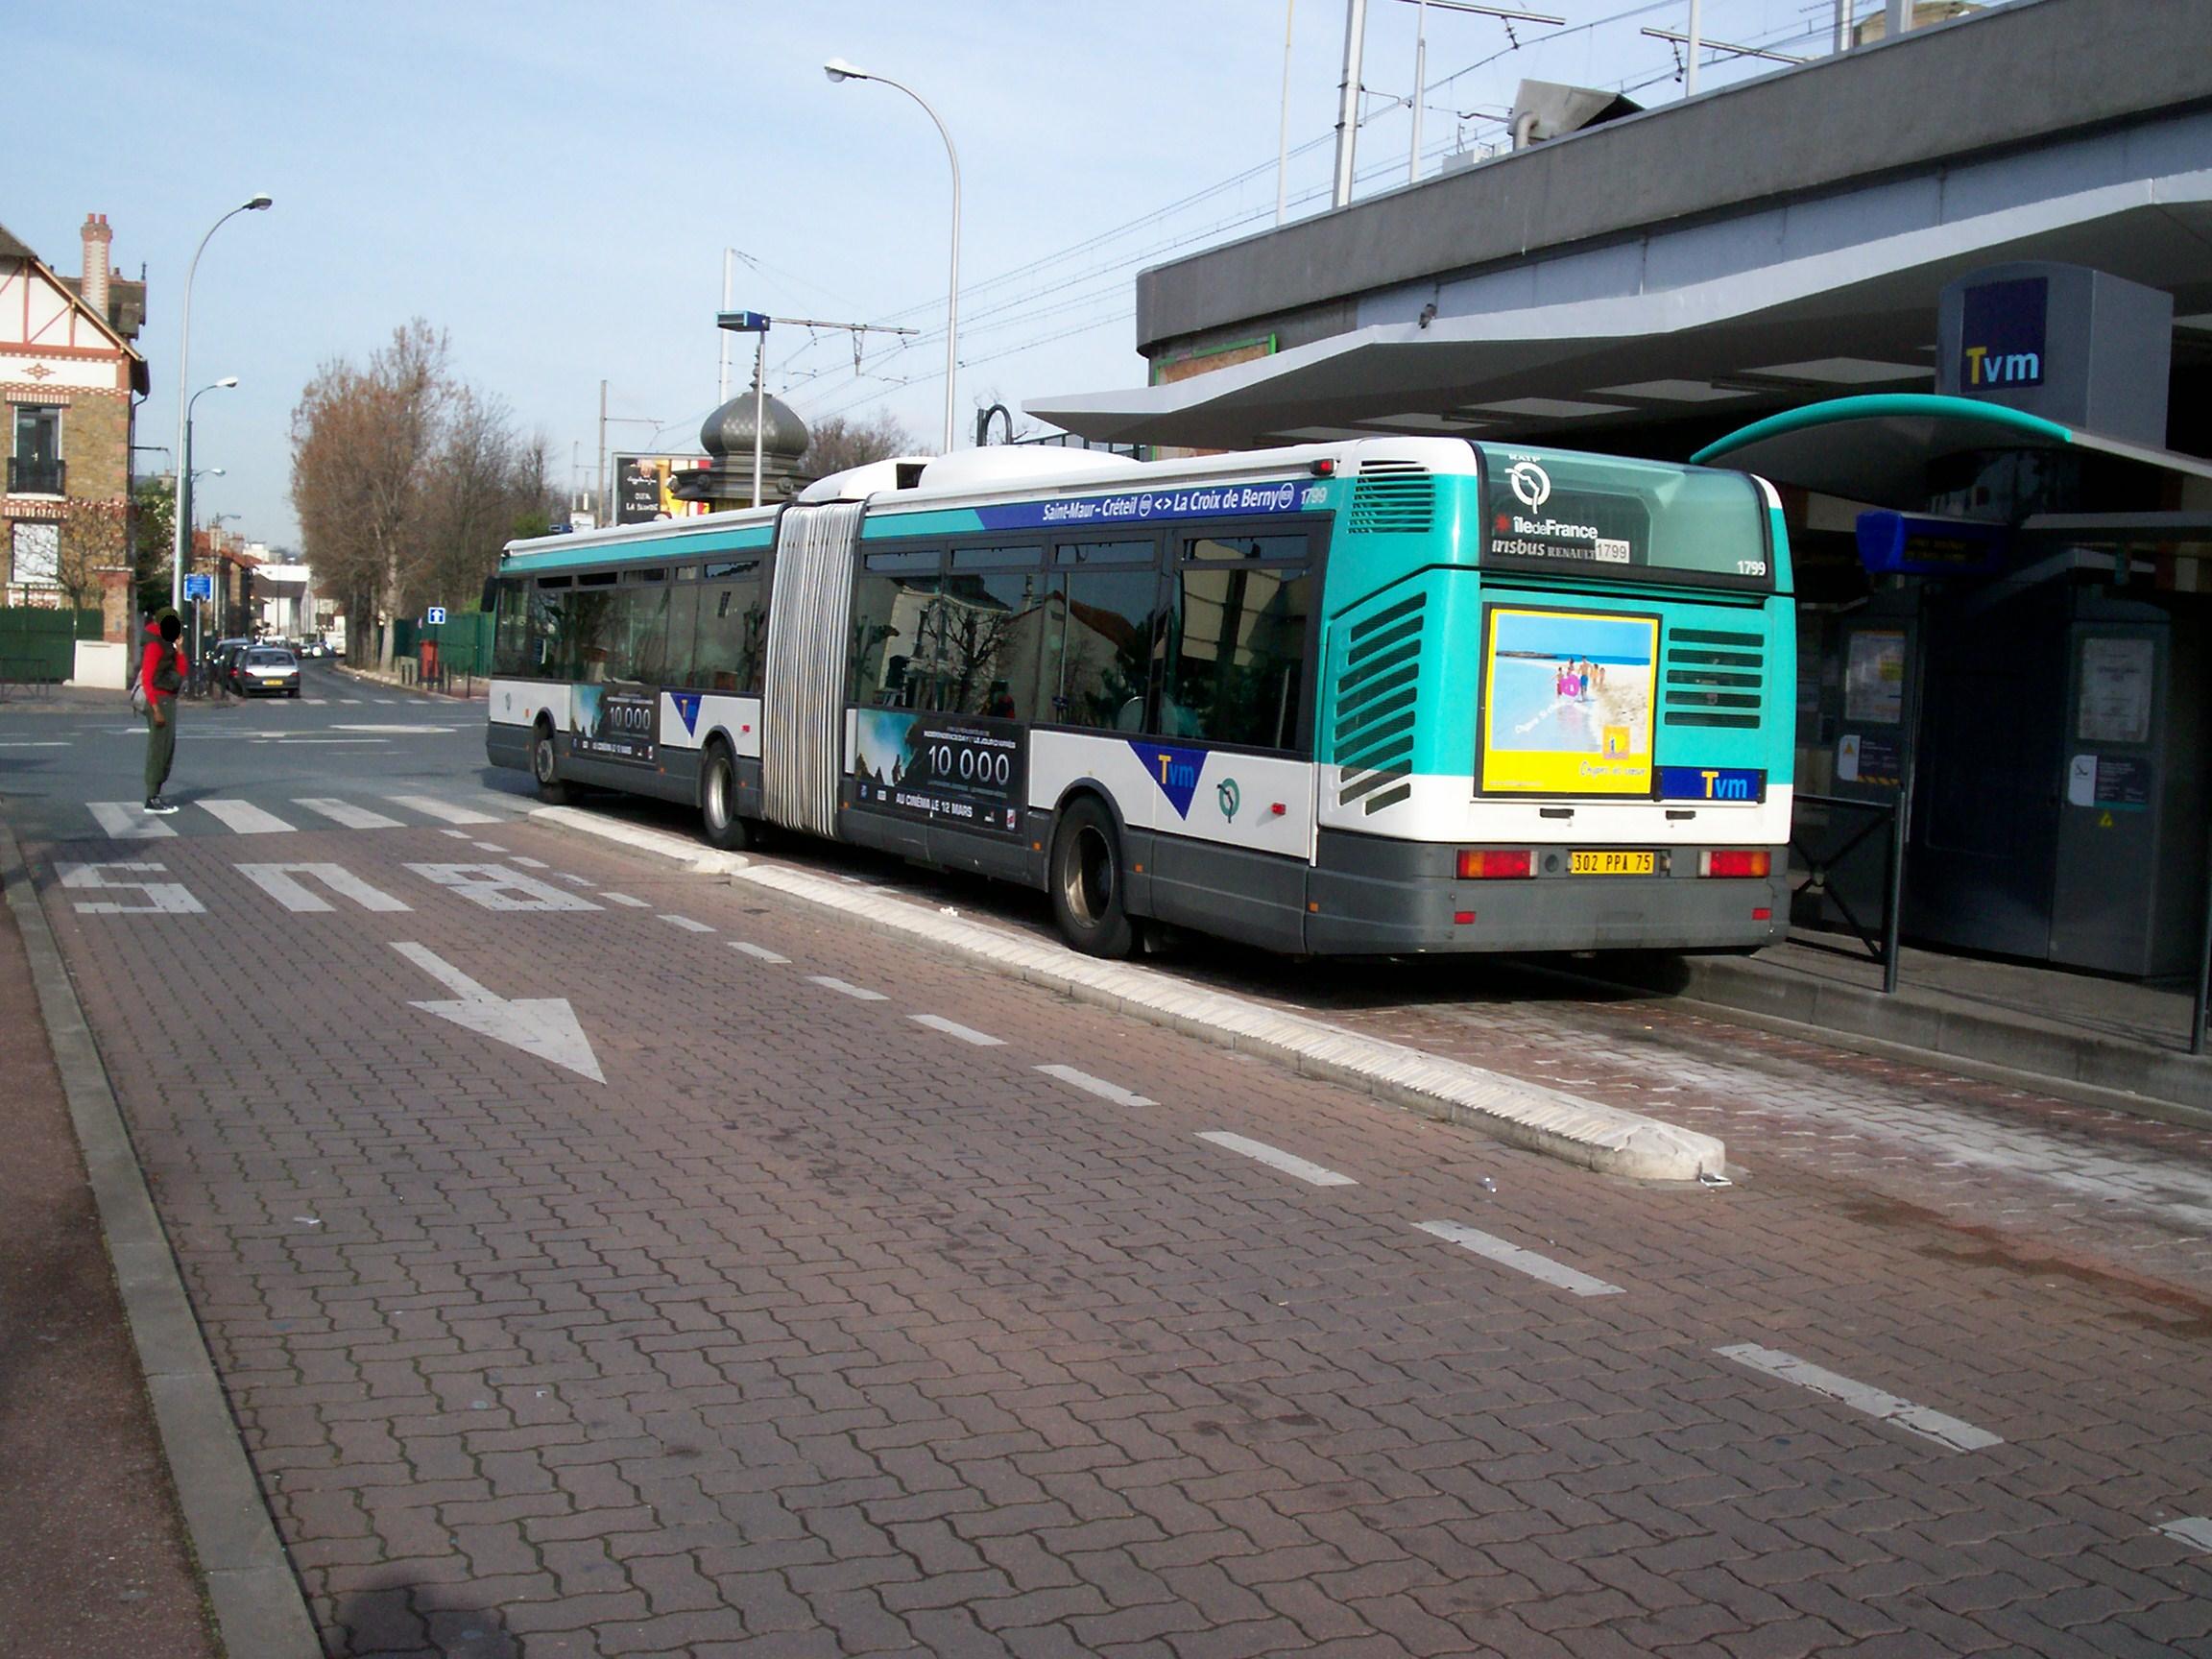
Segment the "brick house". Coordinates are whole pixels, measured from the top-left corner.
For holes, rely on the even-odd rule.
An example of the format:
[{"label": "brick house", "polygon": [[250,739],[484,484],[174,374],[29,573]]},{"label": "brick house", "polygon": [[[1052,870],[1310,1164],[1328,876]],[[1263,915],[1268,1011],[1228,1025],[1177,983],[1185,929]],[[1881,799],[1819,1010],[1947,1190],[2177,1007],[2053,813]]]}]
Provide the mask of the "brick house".
[{"label": "brick house", "polygon": [[92,214],[82,228],[82,276],[63,276],[0,226],[0,444],[6,446],[5,494],[0,494],[0,572],[7,605],[61,606],[74,602],[103,610],[105,637],[127,640],[132,633],[128,518],[135,402],[150,389],[146,360],[133,344],[145,317],[145,283],[116,279],[109,256],[111,233],[104,215]]}]

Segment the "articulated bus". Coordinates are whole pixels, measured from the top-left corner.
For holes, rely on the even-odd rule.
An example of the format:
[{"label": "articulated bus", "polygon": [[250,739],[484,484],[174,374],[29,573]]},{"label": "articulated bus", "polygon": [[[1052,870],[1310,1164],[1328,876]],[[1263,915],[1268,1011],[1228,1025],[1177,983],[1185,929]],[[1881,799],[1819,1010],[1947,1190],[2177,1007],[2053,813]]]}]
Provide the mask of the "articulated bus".
[{"label": "articulated bus", "polygon": [[1452,439],[1379,438],[1166,463],[1011,446],[871,466],[817,482],[785,507],[516,542],[501,556],[487,749],[493,763],[529,770],[548,799],[580,782],[695,806],[712,845],[734,848],[769,825],[1042,888],[1069,943],[1094,955],[1124,955],[1156,924],[1302,953],[1758,948],[1785,926],[1795,668],[1791,566],[1775,493],[1743,473]]}]

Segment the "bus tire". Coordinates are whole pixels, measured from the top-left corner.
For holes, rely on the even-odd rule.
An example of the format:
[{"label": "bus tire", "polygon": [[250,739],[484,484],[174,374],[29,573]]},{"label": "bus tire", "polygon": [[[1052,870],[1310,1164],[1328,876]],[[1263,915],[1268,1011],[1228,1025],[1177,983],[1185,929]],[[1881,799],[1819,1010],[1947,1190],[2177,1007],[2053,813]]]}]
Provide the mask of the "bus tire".
[{"label": "bus tire", "polygon": [[530,750],[532,773],[539,800],[553,805],[566,804],[570,796],[569,785],[560,779],[554,736],[550,724],[541,720],[534,728]]},{"label": "bus tire", "polygon": [[1136,930],[1124,908],[1121,854],[1113,816],[1095,796],[1086,795],[1076,798],[1058,817],[1048,862],[1048,891],[1056,926],[1069,946],[1085,953],[1115,960],[1129,956],[1136,944]]},{"label": "bus tire", "polygon": [[727,745],[717,740],[708,747],[702,770],[700,795],[703,838],[711,846],[722,851],[742,851],[750,839],[747,825],[736,813],[738,787],[733,758]]}]

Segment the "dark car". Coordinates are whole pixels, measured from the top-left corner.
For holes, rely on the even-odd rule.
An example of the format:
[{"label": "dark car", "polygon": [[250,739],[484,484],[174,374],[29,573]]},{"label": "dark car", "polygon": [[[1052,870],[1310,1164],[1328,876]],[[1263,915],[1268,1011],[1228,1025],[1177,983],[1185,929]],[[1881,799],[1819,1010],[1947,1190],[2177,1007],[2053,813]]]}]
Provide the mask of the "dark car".
[{"label": "dark car", "polygon": [[297,698],[301,689],[301,666],[291,649],[276,646],[251,645],[229,659],[227,671],[229,687],[243,695],[282,694]]},{"label": "dark car", "polygon": [[208,687],[230,685],[229,671],[238,655],[252,643],[245,637],[228,637],[215,640],[205,646],[203,657],[203,669]]}]

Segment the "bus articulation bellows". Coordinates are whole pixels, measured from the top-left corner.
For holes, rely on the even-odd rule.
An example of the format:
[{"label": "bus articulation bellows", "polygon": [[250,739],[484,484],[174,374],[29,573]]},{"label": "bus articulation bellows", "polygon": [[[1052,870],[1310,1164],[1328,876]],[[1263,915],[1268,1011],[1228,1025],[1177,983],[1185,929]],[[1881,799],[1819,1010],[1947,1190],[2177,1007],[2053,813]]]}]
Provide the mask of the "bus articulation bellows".
[{"label": "bus articulation bellows", "polygon": [[1126,954],[1150,922],[1311,953],[1758,947],[1785,926],[1795,664],[1789,555],[1774,492],[1743,473],[1459,440],[1380,438],[1165,463],[1013,446],[861,468],[816,483],[786,507],[513,543],[501,557],[487,752],[556,799],[573,782],[653,796],[698,808],[707,840],[733,849],[764,825],[830,837],[1043,889],[1069,943],[1101,956]]}]

